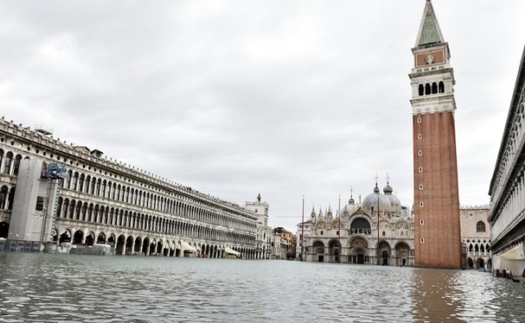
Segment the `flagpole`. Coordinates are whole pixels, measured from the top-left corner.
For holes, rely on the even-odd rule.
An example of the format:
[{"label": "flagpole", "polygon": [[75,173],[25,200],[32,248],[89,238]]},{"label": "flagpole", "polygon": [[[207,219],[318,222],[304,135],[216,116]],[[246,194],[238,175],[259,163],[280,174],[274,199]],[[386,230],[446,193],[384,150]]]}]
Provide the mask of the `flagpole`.
[{"label": "flagpole", "polygon": [[[378,191],[378,200],[377,217],[377,265],[380,265],[380,258],[379,251],[380,253],[379,246],[379,220],[380,214],[379,216],[380,210],[380,191]],[[376,185],[377,187],[377,183],[376,181]]]},{"label": "flagpole", "polygon": [[338,210],[339,217],[338,224],[338,239],[339,257],[339,262],[341,262],[341,252],[342,250],[340,241],[341,225],[341,196],[339,193],[339,201]]},{"label": "flagpole", "polygon": [[304,261],[304,196],[303,194],[302,205],[302,223],[301,228],[302,226],[301,241],[301,261]]}]

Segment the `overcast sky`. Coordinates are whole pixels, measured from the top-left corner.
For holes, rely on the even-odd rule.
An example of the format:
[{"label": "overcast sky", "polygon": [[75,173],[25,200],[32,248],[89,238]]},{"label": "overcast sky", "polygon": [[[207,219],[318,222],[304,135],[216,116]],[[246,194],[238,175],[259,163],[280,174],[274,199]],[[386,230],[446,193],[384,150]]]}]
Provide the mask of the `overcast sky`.
[{"label": "overcast sky", "polygon": [[[411,87],[408,74],[413,66],[412,52],[424,9],[425,0],[331,1],[0,1],[0,116],[32,128],[39,123],[53,129],[55,138],[103,151],[106,156],[240,205],[256,199],[258,192],[270,206],[270,226],[282,226],[294,232],[301,219],[303,195],[306,218],[313,209],[338,208],[339,194],[343,204],[349,200],[351,187],[356,200],[373,192],[376,173],[381,189],[386,185],[387,172],[394,191],[404,205],[413,208],[413,184]],[[433,4],[444,38],[449,43],[456,80],[456,125],[461,205],[480,205],[489,203],[488,191],[525,41],[525,0],[481,1],[433,0]]]}]

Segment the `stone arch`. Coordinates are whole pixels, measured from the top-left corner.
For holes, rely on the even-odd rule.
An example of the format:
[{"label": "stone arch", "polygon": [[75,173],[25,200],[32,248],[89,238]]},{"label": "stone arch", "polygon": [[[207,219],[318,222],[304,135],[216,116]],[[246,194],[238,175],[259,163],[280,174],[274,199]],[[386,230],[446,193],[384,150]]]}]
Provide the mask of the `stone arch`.
[{"label": "stone arch", "polygon": [[331,258],[330,261],[336,262],[340,262],[340,256],[341,252],[340,243],[337,239],[331,239],[328,243],[328,249],[329,257]]},{"label": "stone arch", "polygon": [[476,267],[479,268],[484,268],[485,266],[485,262],[483,258],[478,258],[476,262]]},{"label": "stone arch", "polygon": [[384,240],[379,242],[378,251],[378,256],[380,259],[379,263],[383,265],[389,265],[390,263],[391,252],[391,248],[390,244],[386,241],[385,242]]},{"label": "stone arch", "polygon": [[81,230],[77,230],[74,234],[72,244],[79,245],[79,244],[83,244],[84,238],[84,232]]},{"label": "stone arch", "polygon": [[4,159],[4,168],[3,173],[6,174],[10,174],[13,157],[13,153],[11,152],[7,152]]},{"label": "stone arch", "polygon": [[95,241],[95,236],[94,232],[90,231],[86,236],[85,241],[85,245],[92,246],[94,246],[93,245]]},{"label": "stone arch", "polygon": [[472,258],[470,257],[468,257],[467,262],[468,268],[472,269],[473,267],[474,269],[474,262]]},{"label": "stone arch", "polygon": [[8,196],[8,187],[4,185],[0,188],[0,210],[3,209],[5,209],[6,204],[7,206]]},{"label": "stone arch", "polygon": [[106,244],[110,245],[112,247],[116,247],[116,238],[114,234],[112,233],[111,233],[108,238]]},{"label": "stone arch", "polygon": [[147,237],[145,237],[143,241],[141,252],[145,255],[149,255],[149,249],[150,239]]},{"label": "stone arch", "polygon": [[71,242],[71,236],[72,238],[71,229],[67,228],[67,230],[66,228],[62,234],[60,234],[60,238],[59,243],[66,243]]},{"label": "stone arch", "polygon": [[370,223],[366,218],[362,217],[356,217],[358,218],[353,219],[350,226],[351,232],[351,234],[370,234],[371,232],[371,227]]},{"label": "stone arch", "polygon": [[1,222],[0,223],[0,238],[6,238],[8,237],[9,227],[9,223],[5,221]]},{"label": "stone arch", "polygon": [[13,175],[18,175],[19,168],[22,157],[20,154],[17,154],[15,157],[13,167]]},{"label": "stone arch", "polygon": [[152,240],[149,247],[149,254],[150,256],[155,255],[156,247],[157,247],[157,243],[156,239],[152,239]]},{"label": "stone arch", "polygon": [[106,235],[102,232],[100,233],[99,233],[96,240],[96,244],[106,244]]},{"label": "stone arch", "polygon": [[363,264],[369,262],[368,247],[369,243],[367,239],[361,236],[357,236],[353,238],[348,242],[349,254],[349,263]]},{"label": "stone arch", "polygon": [[316,240],[312,245],[312,251],[314,254],[314,261],[323,262],[324,262],[325,245],[322,241]]},{"label": "stone arch", "polygon": [[133,253],[132,247],[133,249],[134,240],[133,236],[128,236],[126,240],[124,254],[126,254],[128,255]]},{"label": "stone arch", "polygon": [[410,265],[409,261],[410,253],[410,247],[407,243],[403,242],[399,242],[395,245],[396,257],[396,261],[395,265],[400,266]]},{"label": "stone arch", "polygon": [[140,254],[142,251],[142,239],[141,237],[137,237],[135,240],[133,253],[136,254]]},{"label": "stone arch", "polygon": [[115,250],[115,254],[118,255],[124,255],[125,253],[125,251],[126,239],[124,235],[119,235],[117,241]]}]

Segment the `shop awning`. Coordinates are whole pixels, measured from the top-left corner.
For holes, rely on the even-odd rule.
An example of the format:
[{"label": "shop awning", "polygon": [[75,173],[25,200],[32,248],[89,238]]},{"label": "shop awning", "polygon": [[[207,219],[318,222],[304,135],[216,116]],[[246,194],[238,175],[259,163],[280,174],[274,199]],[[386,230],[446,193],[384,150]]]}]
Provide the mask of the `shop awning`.
[{"label": "shop awning", "polygon": [[186,242],[185,241],[181,241],[181,249],[191,251],[191,252],[195,251],[195,248],[190,245]]},{"label": "shop awning", "polygon": [[236,255],[240,255],[240,253],[228,247],[227,248],[226,246],[224,251],[227,253],[233,254]]},{"label": "shop awning", "polygon": [[501,259],[512,260],[524,260],[525,258],[525,251],[523,242],[518,244],[518,245],[506,252],[501,255],[500,256]]}]

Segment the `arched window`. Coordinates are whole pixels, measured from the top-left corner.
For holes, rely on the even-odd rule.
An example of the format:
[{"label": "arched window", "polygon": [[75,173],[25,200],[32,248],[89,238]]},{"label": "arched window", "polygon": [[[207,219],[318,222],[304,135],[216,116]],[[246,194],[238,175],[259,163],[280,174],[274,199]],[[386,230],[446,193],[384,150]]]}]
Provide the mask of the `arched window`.
[{"label": "arched window", "polygon": [[71,187],[69,187],[73,190],[76,190],[77,188],[78,174],[76,171],[72,179],[71,183]]},{"label": "arched window", "polygon": [[104,197],[105,199],[106,195],[106,182],[105,179],[102,183],[102,197]]},{"label": "arched window", "polygon": [[67,182],[65,186],[67,189],[71,189],[73,174],[71,170],[69,170],[68,173],[69,173],[69,177],[67,178],[66,179]]},{"label": "arched window", "polygon": [[423,96],[424,94],[424,85],[422,84],[420,84],[418,90],[419,96]]},{"label": "arched window", "polygon": [[4,162],[4,174],[9,174],[11,166],[13,156],[14,155],[10,152],[6,154]]},{"label": "arched window", "polygon": [[479,221],[478,223],[477,221],[476,228],[476,232],[486,232],[486,226],[484,222],[483,221]]},{"label": "arched window", "polygon": [[14,175],[18,175],[19,170],[20,162],[22,158],[22,156],[21,155],[17,155],[15,158],[13,168],[13,173]]},{"label": "arched window", "polygon": [[90,192],[88,193],[92,194],[95,194],[96,180],[97,179],[93,177],[91,181],[91,185]]},{"label": "arched window", "polygon": [[100,196],[100,191],[101,181],[99,178],[96,185],[96,189],[95,194],[96,196]]},{"label": "arched window", "polygon": [[438,92],[437,88],[437,84],[435,82],[433,83],[432,84],[432,94],[436,94]]},{"label": "arched window", "polygon": [[431,88],[430,84],[427,83],[425,86],[425,95],[427,95],[431,94]]},{"label": "arched window", "polygon": [[3,186],[0,191],[0,209],[4,209],[5,203],[6,205],[8,190],[6,186]]},{"label": "arched window", "polygon": [[84,174],[82,174],[80,175],[79,186],[78,191],[81,192],[83,192],[84,184]]},{"label": "arched window", "polygon": [[89,175],[85,177],[85,184],[83,188],[82,187],[82,192],[89,193],[90,186],[91,180],[91,175],[90,177]]},{"label": "arched window", "polygon": [[8,198],[8,206],[8,210],[12,210],[13,206],[15,190],[15,188],[11,188]]},{"label": "arched window", "polygon": [[444,93],[445,91],[444,84],[441,80],[439,83],[439,93]]}]

